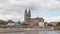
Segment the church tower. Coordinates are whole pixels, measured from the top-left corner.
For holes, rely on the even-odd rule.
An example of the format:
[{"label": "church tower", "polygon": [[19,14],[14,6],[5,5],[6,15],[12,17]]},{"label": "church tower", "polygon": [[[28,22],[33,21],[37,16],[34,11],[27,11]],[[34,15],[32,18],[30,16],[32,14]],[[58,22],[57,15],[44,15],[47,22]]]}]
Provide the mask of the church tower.
[{"label": "church tower", "polygon": [[27,9],[25,9],[24,17],[24,21],[28,20],[27,19]]},{"label": "church tower", "polygon": [[28,16],[29,14],[29,18],[31,18],[31,12],[29,8]]},{"label": "church tower", "polygon": [[28,21],[31,17],[31,15],[30,8],[28,12],[26,8],[25,10],[24,19],[24,21]]}]

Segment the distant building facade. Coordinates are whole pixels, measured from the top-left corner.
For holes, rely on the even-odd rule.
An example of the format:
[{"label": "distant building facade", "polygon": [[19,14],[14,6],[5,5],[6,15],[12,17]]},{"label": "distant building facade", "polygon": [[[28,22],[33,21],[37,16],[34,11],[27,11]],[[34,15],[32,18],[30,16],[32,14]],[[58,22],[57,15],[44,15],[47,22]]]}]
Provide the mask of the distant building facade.
[{"label": "distant building facade", "polygon": [[26,8],[25,10],[24,19],[25,24],[32,25],[39,25],[40,22],[44,22],[44,19],[41,17],[31,18],[31,13],[30,8],[28,12]]},{"label": "distant building facade", "polygon": [[54,26],[58,23],[56,22],[49,22],[48,24],[52,25],[53,26]]}]

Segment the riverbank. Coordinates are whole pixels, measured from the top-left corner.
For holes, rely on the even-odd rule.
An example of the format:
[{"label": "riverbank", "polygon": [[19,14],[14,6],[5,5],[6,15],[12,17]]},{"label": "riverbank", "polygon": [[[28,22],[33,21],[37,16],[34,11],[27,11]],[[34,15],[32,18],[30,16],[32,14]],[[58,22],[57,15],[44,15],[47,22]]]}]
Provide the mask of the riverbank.
[{"label": "riverbank", "polygon": [[20,32],[31,31],[60,31],[60,30],[57,30],[47,29],[35,28],[11,28],[7,29],[0,29],[0,33],[9,33],[16,32]]},{"label": "riverbank", "polygon": [[24,32],[17,32],[5,33],[0,33],[1,34],[60,34],[60,31],[26,31]]},{"label": "riverbank", "polygon": [[[45,31],[46,32],[49,32],[45,30],[44,31],[38,30],[27,30],[25,31],[2,31],[4,32],[0,31],[0,33],[17,33],[24,32],[29,31],[27,32],[33,31],[35,31],[40,32],[38,31],[43,32]],[[60,32],[59,30],[48,30],[52,32],[52,31],[56,31]]]}]

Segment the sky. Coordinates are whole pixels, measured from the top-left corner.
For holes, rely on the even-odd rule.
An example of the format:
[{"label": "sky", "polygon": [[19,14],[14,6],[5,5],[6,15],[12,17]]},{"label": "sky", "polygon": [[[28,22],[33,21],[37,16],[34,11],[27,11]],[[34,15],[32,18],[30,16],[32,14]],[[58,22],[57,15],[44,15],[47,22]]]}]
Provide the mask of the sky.
[{"label": "sky", "polygon": [[29,9],[28,10],[30,9],[31,11],[32,18],[35,18],[36,16],[43,17],[45,21],[49,22],[54,21],[58,22],[59,20],[60,22],[60,0],[0,0],[0,19],[5,20],[10,20],[19,21],[23,21],[24,17],[24,13],[25,9]]}]

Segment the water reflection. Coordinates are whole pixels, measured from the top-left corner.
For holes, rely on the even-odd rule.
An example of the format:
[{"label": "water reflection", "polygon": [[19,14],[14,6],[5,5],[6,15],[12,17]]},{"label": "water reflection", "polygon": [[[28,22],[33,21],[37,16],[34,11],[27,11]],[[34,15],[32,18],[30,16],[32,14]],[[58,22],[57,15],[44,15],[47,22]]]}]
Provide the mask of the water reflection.
[{"label": "water reflection", "polygon": [[26,31],[25,34],[39,34],[39,32],[37,31]]},{"label": "water reflection", "polygon": [[52,31],[50,31],[46,34],[60,34],[60,32]]},{"label": "water reflection", "polygon": [[21,33],[0,33],[1,34],[25,34],[23,32]]},{"label": "water reflection", "polygon": [[60,34],[60,31],[25,31],[25,32],[13,33],[0,33],[1,34]]}]

